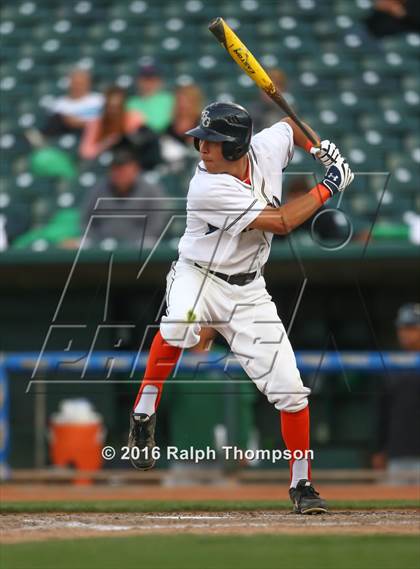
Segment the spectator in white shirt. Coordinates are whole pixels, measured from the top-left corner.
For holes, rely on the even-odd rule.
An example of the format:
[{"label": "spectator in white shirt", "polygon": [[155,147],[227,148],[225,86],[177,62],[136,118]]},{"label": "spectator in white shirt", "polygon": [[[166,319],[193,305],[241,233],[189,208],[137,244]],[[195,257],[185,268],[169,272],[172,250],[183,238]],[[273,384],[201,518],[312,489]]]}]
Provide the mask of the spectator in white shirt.
[{"label": "spectator in white shirt", "polygon": [[69,87],[67,95],[57,98],[51,108],[51,115],[44,126],[41,130],[42,134],[48,137],[52,137],[70,133],[80,134],[86,125],[88,123],[98,117],[101,112],[104,98],[102,94],[91,91],[91,77],[88,71],[80,69],[74,69],[69,76]]}]

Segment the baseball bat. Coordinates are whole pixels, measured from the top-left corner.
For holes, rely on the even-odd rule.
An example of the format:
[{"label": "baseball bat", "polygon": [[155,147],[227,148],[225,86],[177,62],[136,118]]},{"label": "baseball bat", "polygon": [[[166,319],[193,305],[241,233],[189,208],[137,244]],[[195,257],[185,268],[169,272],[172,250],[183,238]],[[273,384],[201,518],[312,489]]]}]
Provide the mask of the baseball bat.
[{"label": "baseball bat", "polygon": [[222,18],[218,17],[210,22],[209,29],[234,60],[253,81],[296,123],[301,130],[314,146],[319,146],[319,141],[309,131],[298,117],[293,109],[281,94],[277,90],[273,82],[265,70],[254,56]]}]

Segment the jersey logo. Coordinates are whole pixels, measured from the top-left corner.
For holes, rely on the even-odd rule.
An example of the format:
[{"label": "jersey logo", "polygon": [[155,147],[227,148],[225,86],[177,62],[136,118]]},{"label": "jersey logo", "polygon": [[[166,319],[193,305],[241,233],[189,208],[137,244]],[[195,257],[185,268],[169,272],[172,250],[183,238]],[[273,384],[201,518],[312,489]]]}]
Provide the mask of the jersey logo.
[{"label": "jersey logo", "polygon": [[203,110],[203,111],[201,115],[201,122],[204,127],[209,127],[211,122],[211,121],[208,110]]}]

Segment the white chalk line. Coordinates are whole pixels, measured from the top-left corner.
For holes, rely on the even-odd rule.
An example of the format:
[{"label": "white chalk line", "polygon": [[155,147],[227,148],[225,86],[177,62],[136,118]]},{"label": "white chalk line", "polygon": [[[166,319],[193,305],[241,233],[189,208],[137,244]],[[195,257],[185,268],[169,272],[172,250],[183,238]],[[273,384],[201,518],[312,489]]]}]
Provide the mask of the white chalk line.
[{"label": "white chalk line", "polygon": [[98,531],[126,531],[136,529],[136,526],[129,526],[109,524],[100,524],[70,520],[66,521],[59,521],[55,520],[52,522],[49,520],[39,520],[25,519],[24,524],[32,524],[18,529],[33,530],[58,529],[76,528],[81,529],[86,529]]},{"label": "white chalk line", "polygon": [[[259,528],[266,528],[271,526],[306,527],[333,527],[338,525],[342,527],[350,527],[359,525],[360,521],[356,519],[341,520],[329,519],[323,516],[319,517],[307,516],[309,517],[280,516],[273,514],[263,515],[268,519],[260,521],[243,520],[234,521],[236,516],[231,514],[213,515],[193,515],[183,514],[177,515],[173,514],[163,515],[148,514],[140,516],[138,525],[130,525],[108,524],[70,519],[60,520],[56,519],[30,518],[23,519],[23,527],[13,528],[17,531],[28,530],[35,531],[65,529],[81,529],[89,531],[108,532],[135,531],[139,532],[153,530],[199,529],[204,528],[208,530],[224,528],[242,528],[246,527]],[[365,520],[365,525],[370,527],[380,525],[384,526],[397,524],[402,525],[410,525],[413,520],[403,520],[399,515],[388,519],[378,518],[378,520]],[[191,522],[195,523],[155,523],[143,524],[144,519],[160,521]],[[225,520],[225,523],[220,523],[220,520]],[[200,521],[207,522],[203,523],[196,523]],[[207,523],[210,520],[214,523]]]},{"label": "white chalk line", "polygon": [[158,515],[160,514],[154,515],[149,514],[142,516],[143,518],[152,519],[175,520],[206,520],[223,519],[227,519],[233,517],[228,514],[224,515],[165,515]]}]

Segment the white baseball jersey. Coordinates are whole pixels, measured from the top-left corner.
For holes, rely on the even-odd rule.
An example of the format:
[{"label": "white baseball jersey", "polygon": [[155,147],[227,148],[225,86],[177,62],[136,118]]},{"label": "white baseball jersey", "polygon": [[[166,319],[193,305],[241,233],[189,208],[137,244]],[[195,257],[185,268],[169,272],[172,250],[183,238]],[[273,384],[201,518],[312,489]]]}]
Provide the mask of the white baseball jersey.
[{"label": "white baseball jersey", "polygon": [[179,243],[180,259],[196,262],[205,267],[227,274],[244,273],[258,271],[268,260],[273,234],[255,229],[245,229],[267,205],[279,206],[282,194],[282,172],[288,165],[293,155],[293,131],[286,122],[279,122],[253,136],[248,156],[250,163],[250,185],[229,174],[209,174],[201,161],[190,183],[187,199],[187,218],[186,229]]}]

